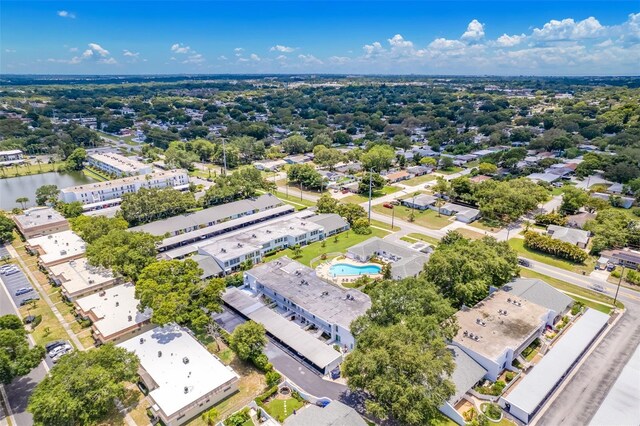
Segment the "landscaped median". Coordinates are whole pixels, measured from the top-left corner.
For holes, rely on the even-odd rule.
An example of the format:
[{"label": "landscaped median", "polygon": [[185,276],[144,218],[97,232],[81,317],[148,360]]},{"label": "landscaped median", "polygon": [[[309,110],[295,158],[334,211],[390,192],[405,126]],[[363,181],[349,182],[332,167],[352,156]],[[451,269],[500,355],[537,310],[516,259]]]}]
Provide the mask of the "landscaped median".
[{"label": "landscaped median", "polygon": [[577,273],[589,273],[593,270],[595,263],[595,259],[593,256],[589,256],[583,264],[573,262],[566,260],[541,252],[525,247],[523,238],[510,238],[509,243],[510,247],[514,249],[518,254],[526,258],[541,262],[549,265]]}]

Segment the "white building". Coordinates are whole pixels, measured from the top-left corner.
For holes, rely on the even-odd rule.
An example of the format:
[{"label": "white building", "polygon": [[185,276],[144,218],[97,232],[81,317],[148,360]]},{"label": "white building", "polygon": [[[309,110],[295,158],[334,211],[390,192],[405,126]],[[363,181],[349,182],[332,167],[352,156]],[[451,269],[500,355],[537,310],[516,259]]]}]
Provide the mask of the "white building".
[{"label": "white building", "polygon": [[81,202],[87,210],[100,208],[106,206],[119,204],[123,195],[129,193],[134,193],[143,188],[151,189],[156,188],[160,189],[165,188],[184,189],[188,187],[189,181],[187,170],[172,170],[167,171],[152,173],[145,175],[132,176],[110,181],[101,182],[66,188],[62,189],[60,194],[61,200],[68,203],[75,202]]},{"label": "white building", "polygon": [[4,151],[0,151],[0,165],[9,165],[22,163],[25,162],[23,152],[20,150],[8,150]]},{"label": "white building", "polygon": [[78,314],[83,318],[90,319],[92,323],[93,336],[95,340],[101,343],[124,340],[134,336],[151,328],[150,320],[151,316],[151,310],[147,309],[143,312],[139,312],[137,307],[139,302],[135,297],[135,286],[131,283],[126,283],[75,300]]},{"label": "white building", "polygon": [[120,282],[114,275],[110,269],[90,265],[86,257],[82,257],[71,261],[54,265],[49,267],[50,278],[54,284],[61,286],[63,296],[69,300],[72,301],[79,297],[85,296],[116,285]]},{"label": "white building", "polygon": [[40,262],[43,266],[48,267],[73,260],[84,256],[86,245],[84,241],[76,234],[72,231],[68,230],[62,232],[34,238],[27,240],[27,246],[29,250],[38,254],[40,258]]},{"label": "white building", "polygon": [[173,324],[163,327],[158,327],[117,345],[136,354],[140,360],[139,375],[148,389],[151,402],[151,410],[168,426],[176,426],[186,422],[238,390],[239,377],[230,367],[226,366],[195,339],[186,329]]},{"label": "white building", "polygon": [[51,234],[69,230],[69,223],[61,214],[51,207],[36,207],[25,210],[23,214],[12,216],[20,233],[27,239]]},{"label": "white building", "polygon": [[152,165],[143,163],[137,160],[114,153],[95,153],[87,156],[87,163],[91,166],[110,174],[120,177],[148,174],[152,172]]},{"label": "white building", "polygon": [[460,348],[487,371],[486,378],[495,381],[504,369],[512,369],[512,363],[542,332],[548,323],[553,323],[556,313],[549,309],[504,291],[496,291],[472,308],[463,308],[455,314],[460,327],[458,333],[452,340],[452,344]]},{"label": "white building", "polygon": [[314,270],[285,256],[281,258],[255,267],[244,273],[244,282],[255,293],[263,295],[277,303],[279,308],[284,311],[286,315],[291,314],[303,318],[305,323],[313,324],[329,336],[331,341],[339,345],[348,351],[353,349],[355,345],[355,340],[350,330],[351,323],[358,317],[364,314],[372,304],[369,296],[357,290],[350,290],[327,282],[317,277]]}]

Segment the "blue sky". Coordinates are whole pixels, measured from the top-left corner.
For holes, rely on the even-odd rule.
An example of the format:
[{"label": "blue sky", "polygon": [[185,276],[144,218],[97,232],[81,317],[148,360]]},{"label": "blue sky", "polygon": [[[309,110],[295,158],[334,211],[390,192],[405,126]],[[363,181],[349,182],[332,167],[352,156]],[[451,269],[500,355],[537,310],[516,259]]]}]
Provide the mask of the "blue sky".
[{"label": "blue sky", "polygon": [[394,1],[323,2],[310,0],[298,2],[280,1],[123,1],[41,2],[2,0],[0,19],[0,73],[118,74],[165,73],[327,73],[561,75],[640,75],[640,3],[636,1],[478,1]]}]

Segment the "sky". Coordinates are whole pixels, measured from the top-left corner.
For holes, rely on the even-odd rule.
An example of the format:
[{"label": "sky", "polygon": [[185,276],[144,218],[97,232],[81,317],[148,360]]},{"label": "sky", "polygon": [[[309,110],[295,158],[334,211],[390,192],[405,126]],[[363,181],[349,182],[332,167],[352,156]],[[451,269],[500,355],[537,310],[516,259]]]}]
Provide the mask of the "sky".
[{"label": "sky", "polygon": [[2,0],[0,12],[0,73],[15,74],[164,74],[283,73],[507,75],[640,75],[640,1],[527,1],[523,0],[477,1],[296,1],[106,1],[88,0],[71,2],[57,1]]}]

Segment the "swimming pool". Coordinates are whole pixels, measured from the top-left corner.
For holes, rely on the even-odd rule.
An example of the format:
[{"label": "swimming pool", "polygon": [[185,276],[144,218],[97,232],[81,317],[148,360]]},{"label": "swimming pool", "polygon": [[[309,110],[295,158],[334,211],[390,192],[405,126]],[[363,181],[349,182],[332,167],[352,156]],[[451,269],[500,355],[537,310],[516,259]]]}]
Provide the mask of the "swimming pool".
[{"label": "swimming pool", "polygon": [[329,271],[332,276],[360,275],[368,275],[379,274],[381,270],[381,266],[377,265],[368,265],[358,266],[349,264],[339,263],[331,266]]}]

